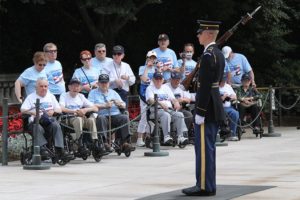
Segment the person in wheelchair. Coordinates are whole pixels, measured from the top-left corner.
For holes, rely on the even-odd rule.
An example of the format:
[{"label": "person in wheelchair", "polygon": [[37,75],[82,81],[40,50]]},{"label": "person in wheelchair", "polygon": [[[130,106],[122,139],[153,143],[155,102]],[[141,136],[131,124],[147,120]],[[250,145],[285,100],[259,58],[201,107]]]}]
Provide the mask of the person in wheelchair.
[{"label": "person in wheelchair", "polygon": [[253,123],[254,127],[253,132],[256,133],[261,131],[261,127],[260,120],[257,117],[259,114],[258,100],[261,98],[261,94],[254,88],[250,86],[251,82],[251,77],[247,74],[243,74],[242,79],[241,77],[242,85],[242,86],[238,88],[237,93],[238,101],[240,102],[238,106],[241,122],[245,124],[244,119],[246,113],[250,113],[251,114],[251,118],[253,119],[257,118]]},{"label": "person in wheelchair", "polygon": [[[107,148],[107,141],[108,143],[107,132],[109,127],[111,128],[115,128],[125,124],[129,122],[129,116],[120,112],[126,108],[126,104],[121,98],[119,94],[115,91],[109,88],[109,75],[105,74],[99,75],[98,84],[99,88],[93,89],[89,94],[88,98],[98,109],[98,115],[96,120],[97,130],[101,132],[105,131],[105,144]],[[129,127],[130,126],[126,125],[116,131],[116,140],[120,142],[120,147],[123,151],[127,151],[132,149],[130,142],[130,136]],[[110,126],[111,123],[111,127]]]},{"label": "person in wheelchair", "polygon": [[89,151],[83,144],[82,137],[80,137],[84,128],[91,132],[91,136],[93,140],[94,146],[99,148],[98,145],[98,140],[96,124],[95,118],[91,114],[89,118],[85,114],[92,112],[97,112],[98,108],[92,104],[93,103],[86,99],[84,95],[80,93],[81,89],[81,83],[79,79],[74,78],[69,81],[68,87],[69,91],[62,94],[60,97],[59,103],[63,112],[67,114],[67,119],[66,123],[74,127],[74,130],[76,134],[76,139],[78,142],[79,147],[78,151],[83,153]]},{"label": "person in wheelchair", "polygon": [[34,138],[34,140],[37,140],[37,144],[41,147],[41,154],[43,158],[48,156],[45,146],[47,143],[49,148],[53,140],[55,148],[55,151],[59,157],[68,159],[73,157],[64,151],[64,141],[62,131],[60,126],[57,120],[53,117],[54,113],[62,113],[61,109],[54,95],[49,92],[48,87],[48,82],[46,78],[39,78],[36,83],[36,91],[27,96],[27,97],[21,106],[21,110],[22,114],[26,114],[30,115],[29,119],[29,131],[33,132],[33,127],[34,119],[36,115],[35,105],[36,99],[40,98],[40,122],[38,127],[38,131],[37,138]]},{"label": "person in wheelchair", "polygon": [[230,119],[229,121],[230,127],[231,137],[228,138],[228,140],[233,141],[237,141],[239,140],[237,136],[237,126],[239,118],[239,113],[236,109],[232,107],[232,103],[230,102],[237,100],[236,94],[233,89],[230,85],[226,83],[227,77],[227,76],[225,73],[221,82],[220,81],[219,90],[223,104],[224,110],[227,115]]},{"label": "person in wheelchair", "polygon": [[[157,94],[159,108],[158,111],[158,116],[161,124],[164,137],[164,143],[168,145],[173,144],[173,140],[170,135],[171,125],[171,121],[173,121],[177,132],[178,139],[178,143],[183,145],[188,143],[188,139],[184,136],[184,132],[186,132],[187,128],[184,121],[184,116],[182,112],[176,112],[181,109],[180,103],[178,101],[175,97],[170,88],[163,84],[164,80],[163,79],[163,73],[158,71],[154,73],[152,81],[153,81],[153,84],[149,85],[146,90],[146,99],[149,104],[155,103],[154,94]],[[155,113],[151,112],[151,116]]]},{"label": "person in wheelchair", "polygon": [[164,84],[169,87],[180,104],[181,105],[181,109],[179,111],[183,113],[186,126],[186,127],[190,128],[193,120],[193,114],[188,110],[187,103],[188,105],[191,101],[191,96],[189,92],[184,89],[183,85],[180,84],[181,79],[182,75],[180,72],[175,72],[175,71],[171,73],[171,81],[167,83]]}]

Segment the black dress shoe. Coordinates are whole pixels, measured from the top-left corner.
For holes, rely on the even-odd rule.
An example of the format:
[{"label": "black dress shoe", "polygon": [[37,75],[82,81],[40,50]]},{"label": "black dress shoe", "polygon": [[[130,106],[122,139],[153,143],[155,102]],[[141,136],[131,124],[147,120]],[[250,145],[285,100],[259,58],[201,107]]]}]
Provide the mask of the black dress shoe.
[{"label": "black dress shoe", "polygon": [[181,192],[188,196],[212,196],[216,195],[216,192],[215,191],[211,191],[211,192],[205,190],[201,190],[199,186],[194,186],[192,187],[181,190],[183,191]]}]

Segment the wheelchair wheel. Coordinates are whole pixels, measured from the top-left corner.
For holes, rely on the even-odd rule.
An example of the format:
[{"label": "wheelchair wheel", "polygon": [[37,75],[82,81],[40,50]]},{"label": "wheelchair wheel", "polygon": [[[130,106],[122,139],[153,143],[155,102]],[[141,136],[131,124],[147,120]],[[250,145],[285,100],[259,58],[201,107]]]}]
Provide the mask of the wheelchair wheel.
[{"label": "wheelchair wheel", "polygon": [[69,161],[62,159],[58,159],[57,161],[57,165],[58,164],[61,166],[67,165],[65,164]]},{"label": "wheelchair wheel", "polygon": [[124,153],[126,157],[130,157],[131,154],[131,150],[125,152]]},{"label": "wheelchair wheel", "polygon": [[32,160],[32,156],[30,152],[25,152],[23,150],[20,154],[20,161],[22,165],[30,165]]},{"label": "wheelchair wheel", "polygon": [[146,137],[145,140],[145,146],[148,148],[153,149],[153,143],[150,137]]},{"label": "wheelchair wheel", "polygon": [[97,152],[93,152],[92,154],[94,159],[96,162],[100,162],[102,158],[102,155],[101,154]]},{"label": "wheelchair wheel", "polygon": [[82,155],[82,159],[85,160],[87,160],[88,156],[89,155]]}]

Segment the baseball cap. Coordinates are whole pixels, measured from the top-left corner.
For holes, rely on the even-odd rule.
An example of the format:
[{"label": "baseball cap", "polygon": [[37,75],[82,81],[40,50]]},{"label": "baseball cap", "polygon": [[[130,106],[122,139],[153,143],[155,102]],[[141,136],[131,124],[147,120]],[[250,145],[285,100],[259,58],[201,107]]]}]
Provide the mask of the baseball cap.
[{"label": "baseball cap", "polygon": [[117,45],[113,47],[113,54],[118,54],[119,53],[124,54],[124,47],[120,45]]},{"label": "baseball cap", "polygon": [[69,82],[68,86],[69,85],[71,85],[75,83],[80,84],[81,84],[81,81],[80,80],[76,78],[72,78]]},{"label": "baseball cap", "polygon": [[250,74],[245,73],[247,74],[243,74],[241,79],[242,81],[245,80],[251,80],[251,79],[249,75]]},{"label": "baseball cap", "polygon": [[232,51],[231,47],[227,46],[226,46],[222,48],[222,52],[225,58],[227,59],[229,56],[229,55]]},{"label": "baseball cap", "polygon": [[181,73],[177,72],[172,72],[171,74],[171,78],[174,79],[181,79]]},{"label": "baseball cap", "polygon": [[158,71],[154,73],[153,76],[154,79],[161,78],[163,78],[163,73],[162,72],[158,72]]},{"label": "baseball cap", "polygon": [[98,80],[98,82],[102,83],[106,83],[109,82],[109,75],[107,74],[100,74]]},{"label": "baseball cap", "polygon": [[152,56],[157,57],[157,55],[155,51],[148,51],[146,58],[147,57],[148,58]]},{"label": "baseball cap", "polygon": [[167,34],[163,33],[159,35],[158,40],[169,40],[169,38]]}]

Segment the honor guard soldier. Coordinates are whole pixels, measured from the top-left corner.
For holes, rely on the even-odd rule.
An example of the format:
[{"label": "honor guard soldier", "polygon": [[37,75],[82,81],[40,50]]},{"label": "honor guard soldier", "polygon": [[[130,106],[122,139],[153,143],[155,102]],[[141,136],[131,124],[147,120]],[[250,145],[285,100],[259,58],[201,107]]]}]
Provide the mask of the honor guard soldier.
[{"label": "honor guard soldier", "polygon": [[215,42],[219,31],[220,22],[214,21],[205,21],[199,20],[200,26],[199,30],[197,32],[197,36],[200,44],[204,46],[204,50],[201,61],[198,76],[195,111],[195,145],[196,167],[196,185],[182,190],[183,193],[189,196],[211,196],[216,194],[216,161],[215,163],[216,150],[215,145],[218,128],[218,122],[223,121],[225,117],[223,106],[219,91],[219,83],[222,78],[225,64],[225,59],[222,53],[217,46]]}]

